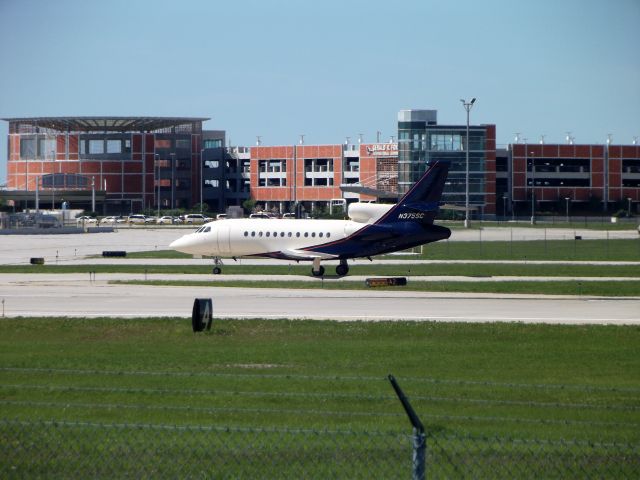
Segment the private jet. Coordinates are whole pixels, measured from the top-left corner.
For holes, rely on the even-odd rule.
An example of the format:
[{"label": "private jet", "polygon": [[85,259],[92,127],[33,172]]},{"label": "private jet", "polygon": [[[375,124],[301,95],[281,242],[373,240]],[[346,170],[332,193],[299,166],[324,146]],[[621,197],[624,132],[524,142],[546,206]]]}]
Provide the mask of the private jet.
[{"label": "private jet", "polygon": [[357,258],[369,258],[378,255],[409,249],[427,243],[449,238],[451,232],[448,228],[434,224],[449,167],[449,162],[437,161],[429,165],[425,173],[395,205],[353,202],[348,209],[349,220],[281,219],[225,219],[207,223],[194,232],[183,236],[170,244],[170,248],[189,254],[214,257],[213,274],[221,273],[221,257],[266,257],[288,260],[313,262],[311,272],[313,276],[321,277],[326,273],[320,262],[327,260],[339,260],[336,270],[338,276],[347,275],[349,270],[347,260]]}]

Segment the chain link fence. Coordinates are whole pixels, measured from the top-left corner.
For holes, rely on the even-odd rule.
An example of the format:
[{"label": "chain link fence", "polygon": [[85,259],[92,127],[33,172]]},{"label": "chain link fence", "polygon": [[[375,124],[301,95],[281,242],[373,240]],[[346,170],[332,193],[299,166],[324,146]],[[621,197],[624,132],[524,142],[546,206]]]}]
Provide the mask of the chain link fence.
[{"label": "chain link fence", "polygon": [[0,478],[51,478],[62,479],[93,478],[272,478],[351,478],[356,479],[408,477],[411,473],[411,437],[405,434],[395,433],[229,428],[186,426],[104,424],[48,421],[30,422],[3,419],[0,423]]},{"label": "chain link fence", "polygon": [[[1,420],[0,425],[0,478],[243,478],[410,478],[414,472],[413,436],[406,433],[231,428],[157,425],[138,425],[45,421]],[[437,434],[426,436],[426,478],[640,478],[640,446],[631,444],[507,439]]]},{"label": "chain link fence", "polygon": [[565,479],[570,478],[627,479],[640,478],[640,445],[615,443],[597,443],[572,441],[524,440],[517,439],[474,437],[450,435],[436,435],[427,437],[426,470],[428,479],[471,478]]}]

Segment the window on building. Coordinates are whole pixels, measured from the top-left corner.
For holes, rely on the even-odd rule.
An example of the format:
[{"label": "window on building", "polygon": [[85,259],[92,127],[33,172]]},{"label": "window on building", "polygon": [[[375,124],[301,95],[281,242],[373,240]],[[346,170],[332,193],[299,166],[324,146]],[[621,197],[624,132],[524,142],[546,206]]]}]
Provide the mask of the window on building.
[{"label": "window on building", "polygon": [[431,150],[442,151],[459,151],[463,150],[462,136],[457,134],[431,134],[430,148]]},{"label": "window on building", "polygon": [[88,154],[103,154],[104,152],[104,140],[100,139],[101,140],[89,140],[89,150]]},{"label": "window on building", "polygon": [[176,148],[179,149],[190,149],[191,145],[191,141],[187,139],[177,139],[176,142]]},{"label": "window on building", "polygon": [[109,138],[106,142],[107,155],[108,154],[113,154],[122,153],[122,141],[118,139],[118,140],[113,139],[109,140]]},{"label": "window on building", "polygon": [[35,138],[28,138],[24,137],[20,139],[20,159],[34,159],[36,156],[36,142]]},{"label": "window on building", "polygon": [[286,160],[280,159],[276,160],[260,160],[258,163],[258,182],[259,186],[274,187],[282,187],[287,185],[286,176]]},{"label": "window on building", "polygon": [[205,185],[210,187],[217,188],[219,187],[219,180],[217,179],[208,179],[204,181]]},{"label": "window on building", "polygon": [[218,148],[222,148],[222,140],[220,139],[205,139],[203,143],[203,147],[206,149]]}]

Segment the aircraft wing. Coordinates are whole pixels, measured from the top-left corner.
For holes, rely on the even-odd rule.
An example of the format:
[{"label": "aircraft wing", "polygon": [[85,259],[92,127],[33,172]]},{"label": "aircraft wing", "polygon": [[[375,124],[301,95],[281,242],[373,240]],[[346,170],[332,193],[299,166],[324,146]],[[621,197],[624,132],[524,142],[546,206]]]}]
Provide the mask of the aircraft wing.
[{"label": "aircraft wing", "polygon": [[293,260],[313,260],[317,258],[325,260],[335,259],[339,257],[336,255],[310,251],[294,249],[288,249],[286,250],[282,250],[281,254],[287,258]]}]

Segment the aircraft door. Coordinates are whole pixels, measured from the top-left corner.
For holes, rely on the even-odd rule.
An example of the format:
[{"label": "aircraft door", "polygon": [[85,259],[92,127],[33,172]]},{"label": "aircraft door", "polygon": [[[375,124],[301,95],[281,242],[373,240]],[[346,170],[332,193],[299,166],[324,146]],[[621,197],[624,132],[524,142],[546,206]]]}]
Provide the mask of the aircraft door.
[{"label": "aircraft door", "polygon": [[224,225],[224,221],[222,221],[220,225],[217,226],[217,240],[218,250],[222,255],[230,253],[230,229],[228,225]]}]

